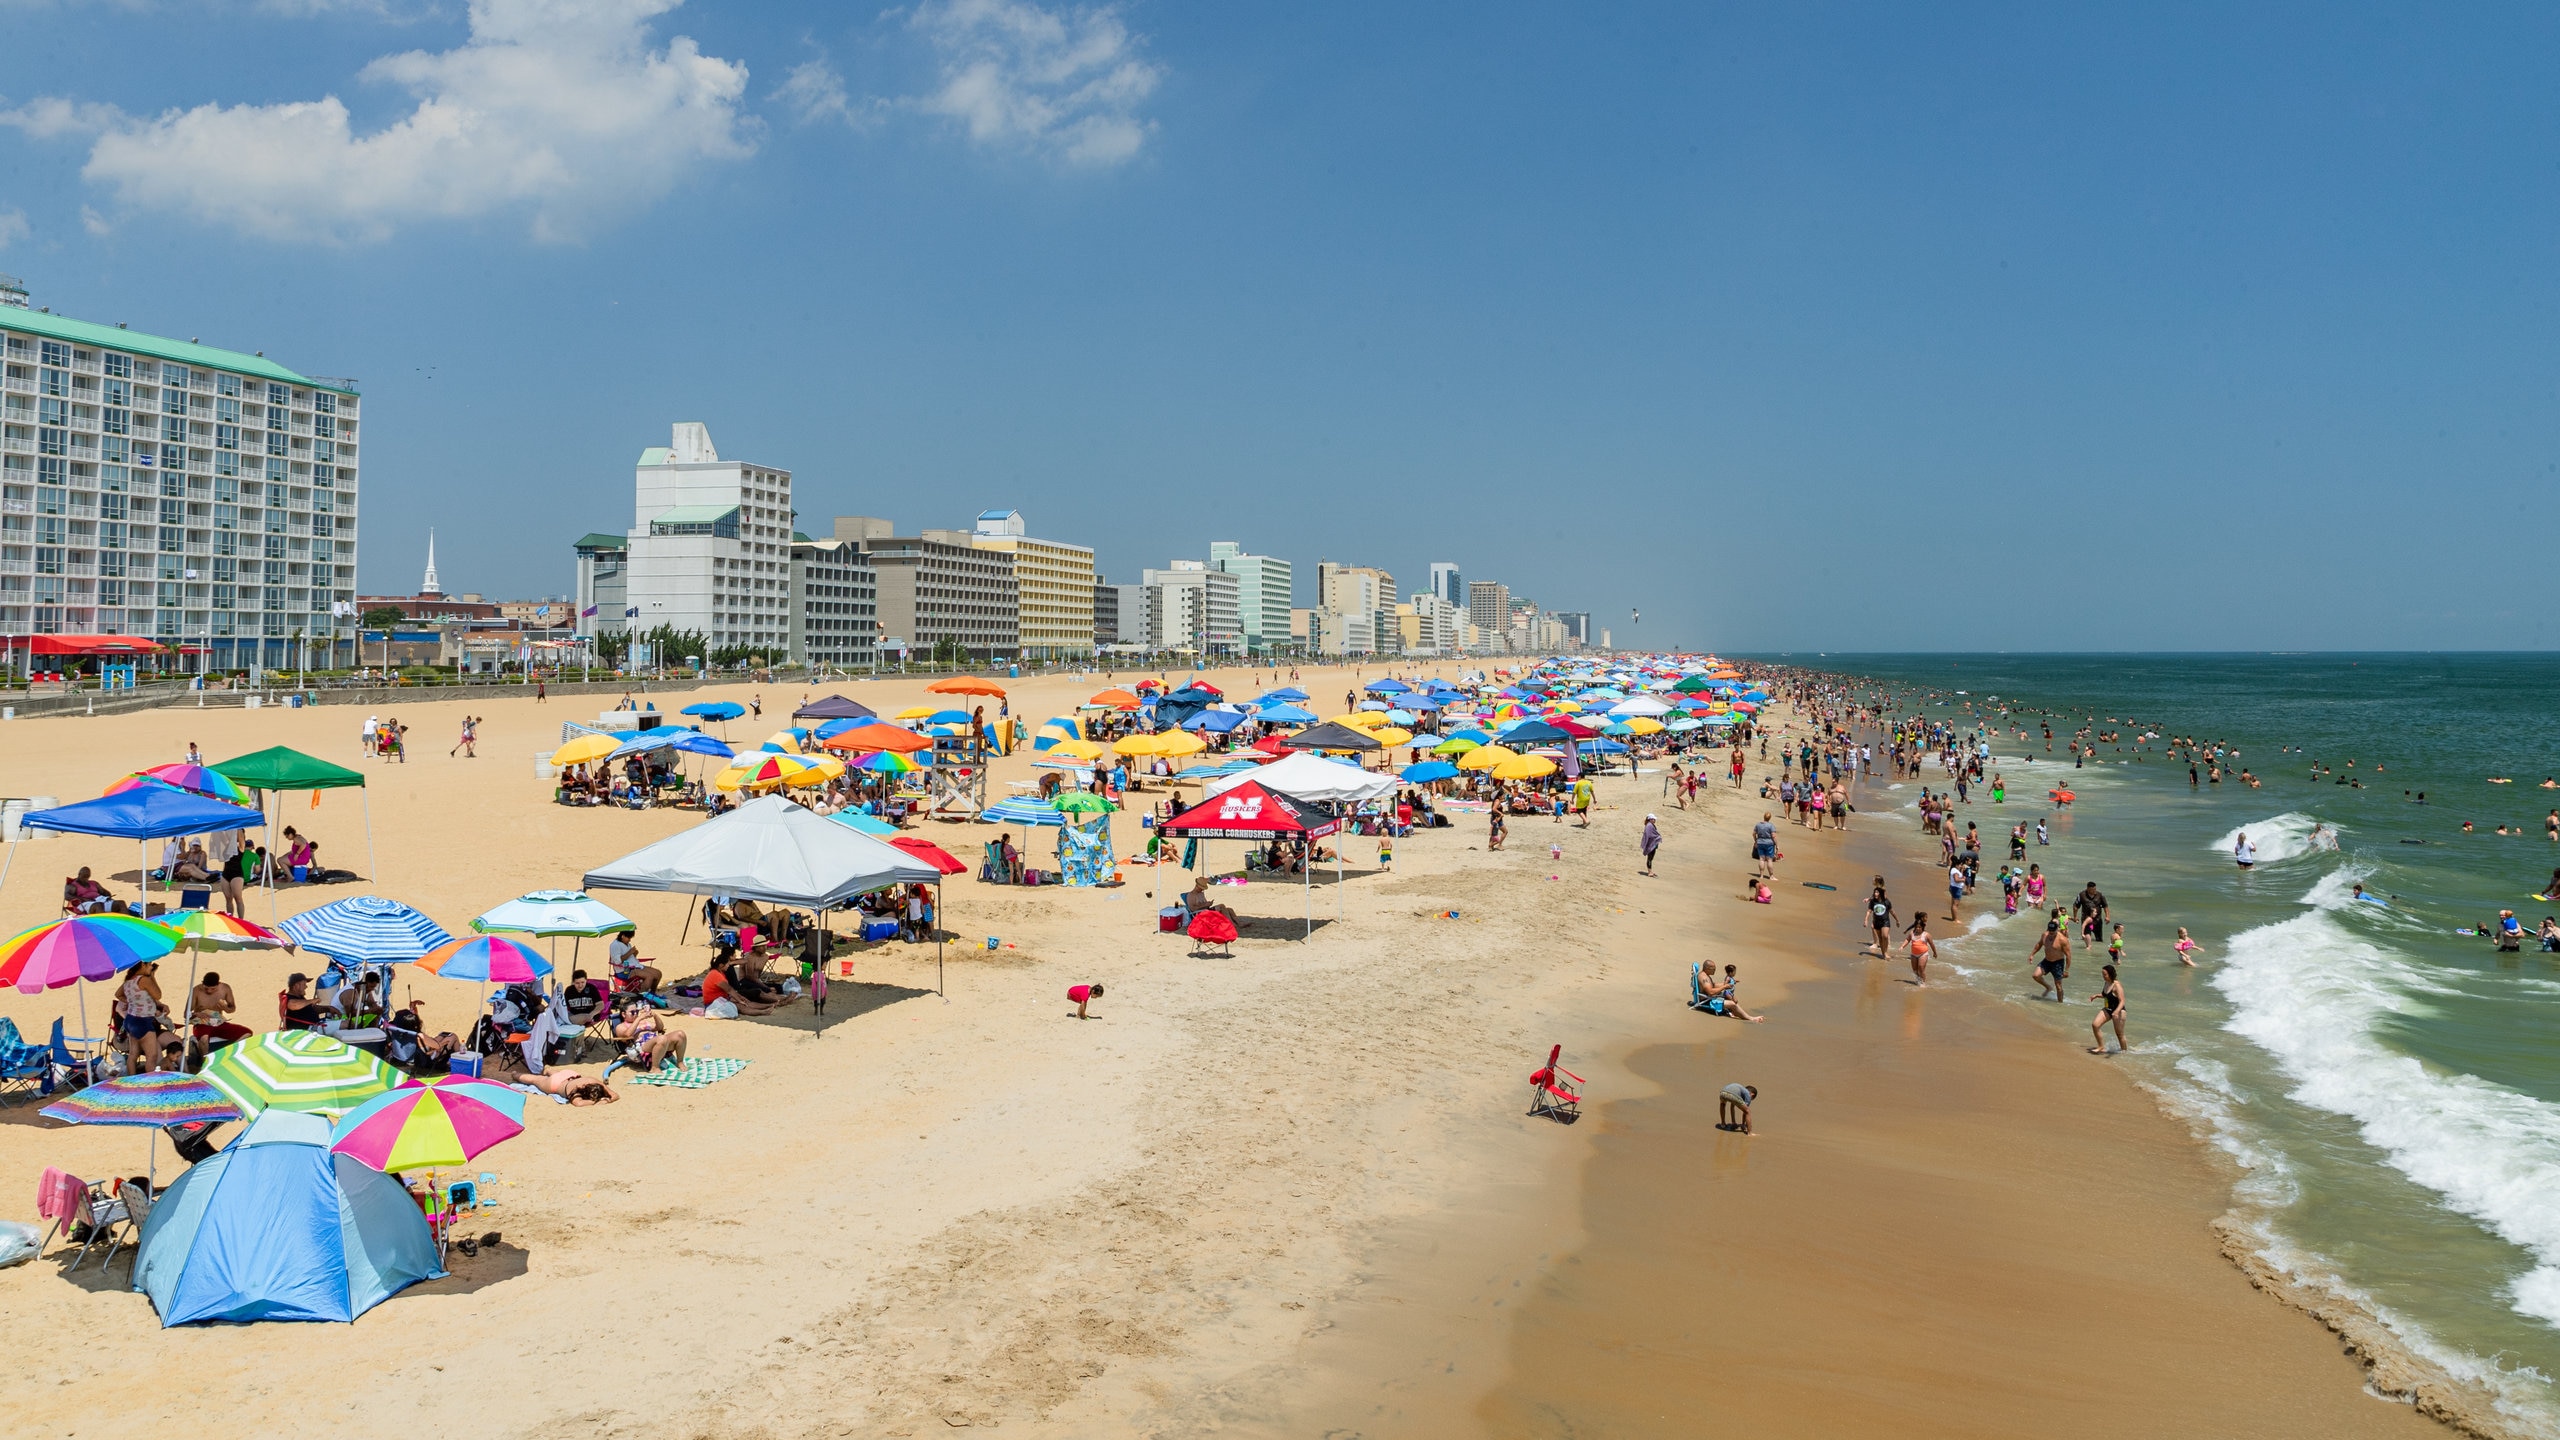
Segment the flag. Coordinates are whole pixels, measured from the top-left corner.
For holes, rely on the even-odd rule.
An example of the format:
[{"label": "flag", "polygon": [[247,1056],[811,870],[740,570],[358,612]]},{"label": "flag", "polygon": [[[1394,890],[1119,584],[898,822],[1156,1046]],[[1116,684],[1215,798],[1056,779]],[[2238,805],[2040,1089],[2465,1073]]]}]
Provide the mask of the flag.
[{"label": "flag", "polygon": [[627,607],[624,612],[625,618],[637,618],[640,612],[638,607]]},{"label": "flag", "polygon": [[582,618],[591,618],[598,614],[599,606],[590,605],[579,612]]}]

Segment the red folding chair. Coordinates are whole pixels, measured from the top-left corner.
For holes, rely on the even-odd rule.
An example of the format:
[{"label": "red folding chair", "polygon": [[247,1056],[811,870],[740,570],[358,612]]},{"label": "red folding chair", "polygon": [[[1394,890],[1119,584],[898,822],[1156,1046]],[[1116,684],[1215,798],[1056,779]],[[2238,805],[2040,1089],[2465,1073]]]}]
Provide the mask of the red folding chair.
[{"label": "red folding chair", "polygon": [[1578,1118],[1583,1078],[1562,1069],[1559,1064],[1561,1044],[1552,1046],[1546,1065],[1533,1073],[1529,1080],[1533,1087],[1532,1104],[1528,1113],[1534,1116],[1546,1116],[1569,1122]]}]

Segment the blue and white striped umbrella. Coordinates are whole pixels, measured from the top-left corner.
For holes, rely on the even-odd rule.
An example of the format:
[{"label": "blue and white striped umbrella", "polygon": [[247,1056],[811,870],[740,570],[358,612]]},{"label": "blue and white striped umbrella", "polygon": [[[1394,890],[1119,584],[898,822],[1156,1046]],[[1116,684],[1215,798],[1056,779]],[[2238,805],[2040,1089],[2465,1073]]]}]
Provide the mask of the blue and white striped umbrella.
[{"label": "blue and white striped umbrella", "polygon": [[1044,801],[1021,798],[1009,798],[983,810],[977,818],[983,822],[1013,824],[1029,827],[1049,826],[1064,827],[1067,817],[1054,806]]},{"label": "blue and white striped umbrella", "polygon": [[281,926],[302,948],[351,964],[409,963],[455,938],[434,921],[411,906],[380,896],[357,896],[335,901],[283,921]]}]

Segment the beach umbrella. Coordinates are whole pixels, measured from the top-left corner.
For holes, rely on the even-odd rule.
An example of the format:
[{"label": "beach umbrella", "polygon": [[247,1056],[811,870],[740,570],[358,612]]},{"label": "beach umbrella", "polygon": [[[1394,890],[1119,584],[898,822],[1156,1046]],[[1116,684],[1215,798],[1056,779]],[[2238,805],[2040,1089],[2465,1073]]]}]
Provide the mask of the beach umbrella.
[{"label": "beach umbrella", "polygon": [[1086,704],[1094,707],[1127,710],[1139,708],[1142,703],[1137,696],[1125,690],[1112,688],[1092,696]]},{"label": "beach umbrella", "polygon": [[900,835],[890,840],[890,844],[916,858],[934,866],[939,872],[946,875],[964,873],[968,866],[935,843],[921,837]]},{"label": "beach umbrella", "polygon": [[927,705],[918,705],[898,712],[894,718],[900,720],[913,720],[925,718],[936,713],[938,707]]},{"label": "beach umbrella", "polygon": [[1266,723],[1295,724],[1314,723],[1318,717],[1297,705],[1282,701],[1270,701],[1263,704],[1254,718]]},{"label": "beach umbrella", "polygon": [[1117,811],[1120,807],[1103,796],[1087,791],[1073,791],[1061,795],[1051,802],[1057,810],[1067,814],[1106,813]]},{"label": "beach umbrella", "polygon": [[1540,778],[1555,773],[1558,768],[1554,760],[1542,755],[1519,755],[1495,765],[1491,770],[1492,777],[1502,780],[1520,780]]},{"label": "beach umbrella", "polygon": [[721,772],[713,780],[714,787],[724,791],[748,790],[767,791],[783,786],[806,787],[824,783],[843,773],[844,764],[833,757],[814,757],[768,753],[753,753]]},{"label": "beach umbrella", "polygon": [[1653,717],[1640,715],[1628,719],[1613,727],[1608,727],[1611,733],[1622,732],[1640,736],[1659,733],[1672,728],[1670,723]]},{"label": "beach umbrella", "polygon": [[596,938],[633,928],[632,920],[583,891],[552,889],[532,892],[503,903],[474,918],[471,924],[475,932],[558,937]]},{"label": "beach umbrella", "polygon": [[760,750],[769,753],[800,754],[810,732],[801,728],[794,727],[782,730],[769,737],[759,746]]},{"label": "beach umbrella", "polygon": [[847,768],[867,772],[897,774],[910,773],[923,768],[913,759],[893,751],[880,751],[869,754],[859,761],[851,762]]},{"label": "beach umbrella", "polygon": [[1109,748],[1121,755],[1153,755],[1161,753],[1161,747],[1164,737],[1156,734],[1144,733],[1123,737],[1112,742]]},{"label": "beach umbrella", "polygon": [[257,948],[280,948],[289,943],[288,937],[268,928],[219,911],[207,909],[185,911],[157,922],[177,932],[181,938],[178,948],[201,951],[227,951]]},{"label": "beach umbrella", "polygon": [[205,766],[177,762],[148,768],[130,775],[110,786],[104,793],[113,794],[141,785],[155,782],[207,798],[245,805],[249,803],[245,791],[228,777]]},{"label": "beach umbrella", "polygon": [[242,1112],[222,1092],[199,1077],[174,1070],[111,1078],[91,1085],[38,1111],[41,1116],[70,1124],[146,1127],[147,1181],[156,1184],[156,1137],[159,1130],[169,1126],[242,1119]]},{"label": "beach umbrella", "polygon": [[663,727],[636,733],[626,739],[605,758],[609,761],[633,754],[673,747],[681,736],[696,733],[679,727]]},{"label": "beach umbrella", "polygon": [[912,731],[893,725],[874,721],[861,723],[853,727],[822,738],[821,747],[837,751],[885,751],[911,753],[932,748],[931,740]]},{"label": "beach umbrella", "polygon": [[1519,757],[1519,753],[1499,744],[1488,744],[1476,748],[1463,755],[1456,763],[1462,771],[1491,771],[1497,766]]},{"label": "beach umbrella", "polygon": [[417,959],[420,970],[450,979],[502,985],[532,982],[553,972],[553,965],[547,958],[515,941],[494,935],[483,935],[451,941]]},{"label": "beach umbrella", "polygon": [[1411,765],[1400,772],[1400,779],[1412,783],[1427,783],[1453,777],[1460,773],[1456,766],[1447,762],[1434,760]]},{"label": "beach umbrella", "polygon": [[864,834],[879,836],[893,836],[899,834],[898,827],[876,816],[857,810],[842,810],[829,815],[828,819]]},{"label": "beach umbrella", "polygon": [[214,1052],[198,1077],[221,1092],[248,1119],[270,1109],[327,1114],[343,1113],[393,1088],[402,1077],[375,1058],[319,1031],[274,1031],[249,1037]]},{"label": "beach umbrella", "polygon": [[346,1112],[332,1127],[329,1149],[384,1173],[460,1167],[495,1145],[522,1133],[526,1094],[509,1086],[475,1079],[448,1076],[429,1081],[411,1080]]},{"label": "beach umbrella", "polygon": [[1061,741],[1050,747],[1047,753],[1056,758],[1091,761],[1099,759],[1105,752],[1105,747],[1090,740],[1071,739]]},{"label": "beach umbrella", "polygon": [[1000,698],[1006,696],[1006,690],[991,681],[974,677],[961,676],[934,681],[925,687],[929,693],[994,697]]},{"label": "beach umbrella", "polygon": [[1391,726],[1371,730],[1369,734],[1383,747],[1391,748],[1404,745],[1414,738],[1411,731],[1398,727]]},{"label": "beach umbrella", "polygon": [[929,725],[968,726],[972,717],[965,711],[947,708],[934,711],[925,717]]},{"label": "beach umbrella", "polygon": [[378,896],[357,896],[335,901],[286,919],[280,928],[302,948],[354,965],[407,963],[454,938],[431,918],[404,903]]},{"label": "beach umbrella", "polygon": [[556,768],[566,768],[573,765],[604,759],[620,748],[622,741],[612,734],[592,734],[579,736],[556,749],[549,758],[549,764]]},{"label": "beach umbrella", "polygon": [[744,706],[731,702],[706,702],[686,707],[679,713],[715,721],[725,721],[744,717],[747,712]]},{"label": "beach umbrella", "polygon": [[1486,742],[1461,734],[1448,737],[1433,747],[1431,753],[1443,756],[1460,756],[1478,748]]},{"label": "beach umbrella", "polygon": [[981,811],[977,817],[981,822],[1023,825],[1027,827],[1062,826],[1066,823],[1065,814],[1049,802],[1014,796],[1001,801]]},{"label": "beach umbrella", "polygon": [[1186,732],[1175,731],[1160,733],[1158,746],[1154,753],[1174,758],[1200,753],[1207,748],[1207,744],[1198,735]]},{"label": "beach umbrella", "polygon": [[677,736],[668,747],[683,753],[702,754],[724,759],[733,758],[736,753],[732,747],[723,741],[696,731],[687,730],[677,732]]},{"label": "beach umbrella", "polygon": [[0,944],[0,985],[14,985],[21,993],[34,994],[86,980],[104,980],[143,961],[162,959],[178,947],[181,936],[169,927],[136,917],[110,913],[70,917],[37,925]]}]

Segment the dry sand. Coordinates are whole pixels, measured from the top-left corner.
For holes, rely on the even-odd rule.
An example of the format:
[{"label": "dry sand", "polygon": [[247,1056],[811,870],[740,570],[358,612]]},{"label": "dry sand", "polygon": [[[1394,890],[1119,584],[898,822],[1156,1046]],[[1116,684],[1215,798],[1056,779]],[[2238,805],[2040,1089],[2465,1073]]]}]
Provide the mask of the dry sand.
[{"label": "dry sand", "polygon": [[[767,1021],[684,1020],[699,1053],[750,1057],[741,1075],[698,1093],[628,1087],[610,1108],[530,1107],[527,1134],[482,1158],[504,1243],[348,1325],[160,1330],[144,1298],[54,1255],[0,1274],[0,1306],[45,1356],[0,1384],[8,1415],[35,1434],[175,1425],[210,1437],[324,1428],[538,1435],[876,1435],[997,1425],[1044,1434],[1686,1434],[1716,1420],[1748,1433],[1999,1432],[2066,1423],[2104,1433],[2361,1433],[2422,1428],[2412,1409],[2371,1400],[2326,1330],[2252,1293],[2208,1231],[2225,1185],[2183,1133],[2103,1066],[1958,994],[1907,995],[1839,937],[1868,861],[1837,836],[1795,838],[1780,907],[1735,905],[1741,814],[1667,811],[1654,777],[1605,781],[1594,829],[1519,821],[1508,854],[1486,855],[1480,818],[1400,842],[1393,874],[1375,873],[1375,841],[1350,840],[1340,919],[1297,942],[1295,886],[1223,892],[1255,925],[1230,961],[1155,932],[1149,877],[1109,891],[950,886],[947,927],[987,950],[953,947],[947,1000],[935,996],[931,947],[883,946],[837,987],[823,1029],[799,1005]],[[533,759],[605,701],[481,697],[409,706],[411,763],[370,767],[378,881],[282,895],[282,912],[369,890],[411,901],[459,932],[477,912],[693,823],[691,815],[551,807]],[[197,740],[212,758],[281,742],[351,764],[362,712],[334,707],[13,722],[0,731],[0,793],[82,797]],[[28,1106],[0,1113],[0,1176],[26,1219],[38,1170],[138,1171],[135,1132],[55,1128]],[[130,872],[134,846],[55,838],[24,845],[0,901],[11,929],[47,918],[58,878],[80,863]],[[1605,1103],[1572,1128],[1524,1116],[1525,1075],[1555,1040]],[[1759,1028],[1692,1014],[1680,1004],[1689,957],[1740,960]],[[687,897],[611,894],[670,973],[692,973],[708,952],[676,945]],[[365,868],[355,796],[287,808],[336,863]],[[1745,1141],[1705,1129],[1723,1077],[1763,1083],[1765,1136]],[[260,1028],[291,959],[232,955],[217,960]],[[1103,680],[1018,681],[1016,715],[1059,714]],[[1648,807],[1665,815],[1667,874],[1637,878],[1633,834]],[[473,987],[419,979],[432,1018],[461,1029]],[[0,1001],[33,1034],[71,1007],[68,991]],[[801,686],[696,691],[662,704],[762,693],[771,729]],[[886,713],[923,698],[920,683],[839,687]],[[464,709],[486,715],[478,761],[445,756]],[[1108,985],[1094,1021],[1077,1023],[1062,991],[1085,979]],[[1328,714],[1352,673],[1308,670],[1302,682]],[[983,826],[925,828],[969,859]],[[1839,894],[1791,888],[1817,862]],[[1240,671],[1213,677],[1242,695],[1268,684]]]}]

